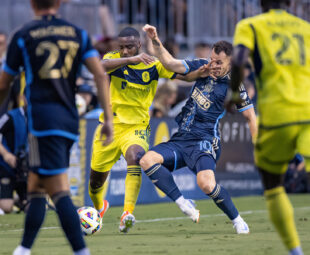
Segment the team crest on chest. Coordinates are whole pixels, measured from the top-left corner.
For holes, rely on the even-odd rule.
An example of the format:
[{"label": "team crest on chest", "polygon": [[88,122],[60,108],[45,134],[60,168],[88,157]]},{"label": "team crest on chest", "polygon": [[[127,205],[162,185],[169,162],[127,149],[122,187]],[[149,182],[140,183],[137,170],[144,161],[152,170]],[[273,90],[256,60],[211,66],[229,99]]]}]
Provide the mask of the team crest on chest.
[{"label": "team crest on chest", "polygon": [[212,79],[211,81],[204,86],[203,92],[211,93],[214,89],[213,84],[214,83]]},{"label": "team crest on chest", "polygon": [[145,83],[150,81],[150,76],[149,72],[146,71],[142,73],[142,79]]}]

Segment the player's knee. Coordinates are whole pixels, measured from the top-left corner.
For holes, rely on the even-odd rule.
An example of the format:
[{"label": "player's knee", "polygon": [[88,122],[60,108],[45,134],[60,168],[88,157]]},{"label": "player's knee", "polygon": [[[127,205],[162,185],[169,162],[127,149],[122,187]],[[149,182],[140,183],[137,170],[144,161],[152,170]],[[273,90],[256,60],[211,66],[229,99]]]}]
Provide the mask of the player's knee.
[{"label": "player's knee", "polygon": [[214,190],[216,183],[208,182],[201,182],[199,183],[198,184],[198,185],[203,192],[207,194],[209,194]]},{"label": "player's knee", "polygon": [[139,163],[142,168],[144,171],[148,169],[154,165],[154,164],[161,163],[154,157],[154,153],[151,151],[147,152],[140,160]]},{"label": "player's knee", "polygon": [[126,158],[125,156],[127,164],[128,165],[138,165],[139,163],[139,162],[144,155],[146,153],[143,151],[127,151],[126,154]]}]

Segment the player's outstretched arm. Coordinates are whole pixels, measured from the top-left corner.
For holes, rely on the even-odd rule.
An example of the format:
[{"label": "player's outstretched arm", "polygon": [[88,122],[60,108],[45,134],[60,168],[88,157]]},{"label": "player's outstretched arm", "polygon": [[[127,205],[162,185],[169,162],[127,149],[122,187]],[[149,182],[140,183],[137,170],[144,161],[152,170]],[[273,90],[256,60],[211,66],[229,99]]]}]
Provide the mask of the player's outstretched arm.
[{"label": "player's outstretched arm", "polygon": [[156,56],[166,69],[167,69],[173,72],[183,74],[187,73],[188,71],[184,64],[183,65],[183,60],[179,60],[172,57],[170,53],[165,49],[160,40],[158,37],[157,32],[155,27],[147,24],[143,27],[143,29],[147,34],[147,35],[152,41],[154,56]]},{"label": "player's outstretched arm", "polygon": [[254,109],[254,107],[252,107],[242,112],[243,116],[246,118],[251,134],[253,143],[256,139],[257,133],[257,126],[256,115]]},{"label": "player's outstretched arm", "polygon": [[3,70],[0,74],[0,104],[1,106],[7,96],[9,91],[10,85],[12,82],[14,78],[15,77],[11,75],[4,71]]},{"label": "player's outstretched arm", "polygon": [[120,58],[112,59],[104,59],[102,62],[103,67],[108,71],[108,72],[122,67],[127,65],[134,64],[145,63],[143,64],[148,65],[155,61],[154,57],[151,56],[145,53],[142,53],[136,56]]},{"label": "player's outstretched arm", "polygon": [[211,61],[207,64],[205,64],[198,69],[189,73],[185,75],[177,74],[175,78],[181,80],[189,82],[196,81],[197,79],[204,78],[210,76],[215,79],[217,78],[212,75],[212,70],[215,70],[210,66],[212,66],[212,62],[214,62],[215,61]]},{"label": "player's outstretched arm", "polygon": [[239,88],[240,85],[244,77],[244,67],[248,59],[250,52],[250,50],[244,46],[240,45],[234,47],[232,60],[231,79],[231,90],[229,94],[229,97],[226,102],[226,109],[230,112],[234,111],[232,110],[235,104],[241,101],[240,97]]},{"label": "player's outstretched arm", "polygon": [[107,145],[113,141],[113,118],[110,101],[110,91],[109,78],[105,71],[105,70],[101,65],[99,59],[95,57],[90,58],[86,59],[85,63],[89,71],[94,75],[94,79],[97,87],[97,95],[102,108],[103,108],[104,114],[104,123],[101,130],[101,135],[105,134],[106,138],[102,144]]}]

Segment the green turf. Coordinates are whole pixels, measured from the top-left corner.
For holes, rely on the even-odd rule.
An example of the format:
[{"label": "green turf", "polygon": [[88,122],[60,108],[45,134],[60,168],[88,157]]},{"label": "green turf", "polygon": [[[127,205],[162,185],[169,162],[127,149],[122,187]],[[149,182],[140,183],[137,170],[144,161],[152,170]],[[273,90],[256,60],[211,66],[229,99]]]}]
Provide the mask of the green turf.
[{"label": "green turf", "polygon": [[[198,224],[194,224],[181,213],[175,204],[169,203],[137,206],[135,213],[136,219],[143,222],[137,222],[133,229],[126,235],[118,233],[119,217],[122,211],[121,207],[111,207],[105,216],[103,230],[94,236],[86,237],[88,246],[93,254],[111,255],[126,254],[166,254],[189,255],[209,254],[214,255],[221,254],[238,255],[243,254],[268,255],[287,254],[278,236],[269,222],[263,197],[245,197],[234,199],[235,204],[249,225],[251,231],[251,235],[236,235],[230,222],[210,200],[197,201],[202,216]],[[54,212],[49,212],[43,227],[49,228],[41,230],[32,252],[33,255],[44,255],[71,254],[69,246],[58,226],[58,222]],[[0,216],[0,254],[10,254],[20,241],[21,231],[23,224],[23,215],[10,215]],[[305,254],[310,254],[310,195],[295,195],[290,197],[295,209],[295,218]],[[155,222],[144,222],[151,219],[162,219],[171,218]],[[174,217],[182,217],[177,219]]]}]

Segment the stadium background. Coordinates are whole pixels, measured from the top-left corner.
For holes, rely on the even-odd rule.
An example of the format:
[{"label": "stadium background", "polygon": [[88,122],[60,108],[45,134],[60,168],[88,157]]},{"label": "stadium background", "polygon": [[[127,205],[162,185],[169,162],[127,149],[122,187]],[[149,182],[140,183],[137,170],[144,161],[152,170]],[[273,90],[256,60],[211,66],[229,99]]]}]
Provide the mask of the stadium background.
[{"label": "stadium background", "polygon": [[[60,12],[62,17],[87,30],[92,36],[95,42],[99,41],[106,42],[114,38],[122,27],[130,25],[140,28],[147,23],[157,26],[162,41],[173,40],[180,50],[177,56],[183,59],[192,53],[197,43],[213,43],[219,40],[225,40],[232,41],[232,37],[236,23],[243,18],[260,13],[259,0],[125,0],[68,0],[62,6]],[[262,194],[262,186],[253,163],[253,148],[248,128],[241,115],[228,115],[222,121],[221,125],[223,146],[221,158],[217,167],[217,176],[219,183],[229,190],[232,196],[236,196],[256,194]],[[80,141],[72,148],[71,165],[69,171],[71,190],[74,201],[77,206],[92,204],[87,192],[92,138],[95,127],[98,122],[99,111],[93,111],[81,117],[80,126]],[[0,17],[0,29],[9,35],[18,27],[33,17],[29,2],[24,0],[1,0]],[[124,188],[124,181],[126,174],[126,162],[122,157],[114,167],[109,180],[106,195],[112,206],[123,204]],[[152,118],[151,123],[151,146],[160,142],[168,140],[172,133],[176,131],[176,124],[172,118]],[[182,192],[188,197],[195,199],[202,199],[207,198],[196,185],[195,176],[185,169],[181,169],[174,174],[176,181]],[[155,188],[144,174],[143,182],[139,197],[138,203],[152,203],[170,200]],[[306,20],[310,20],[310,0],[297,0],[292,3],[291,11]],[[189,86],[180,86],[179,90],[183,92],[183,97],[188,91]]]}]

